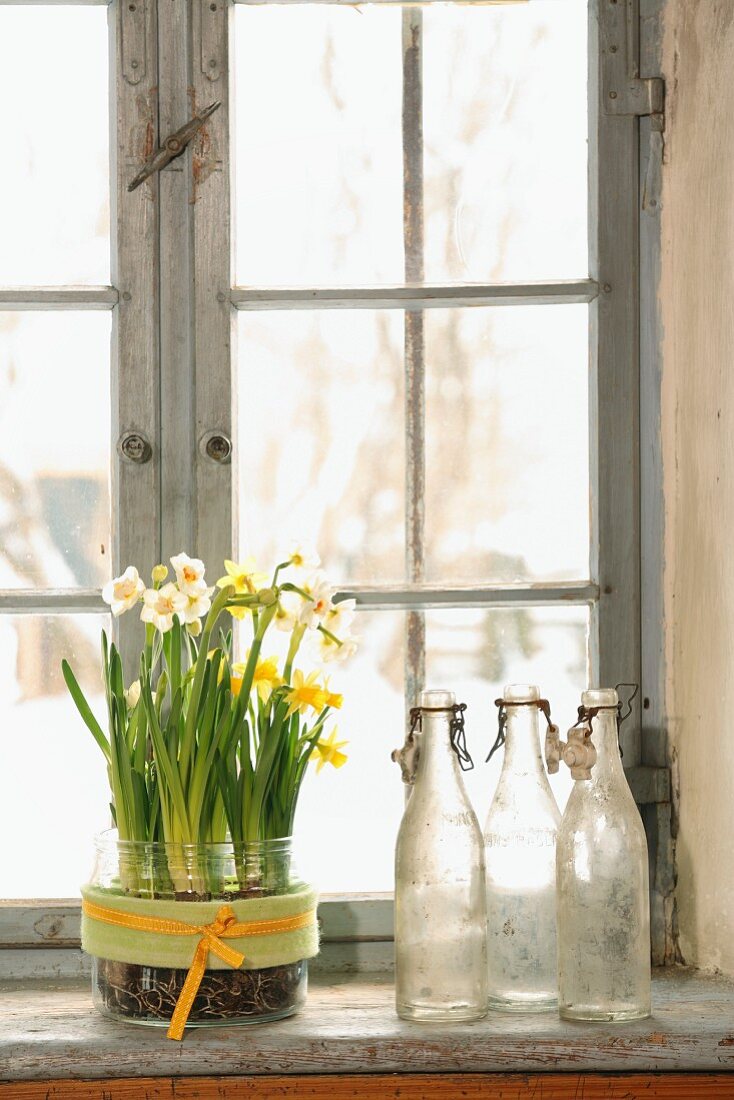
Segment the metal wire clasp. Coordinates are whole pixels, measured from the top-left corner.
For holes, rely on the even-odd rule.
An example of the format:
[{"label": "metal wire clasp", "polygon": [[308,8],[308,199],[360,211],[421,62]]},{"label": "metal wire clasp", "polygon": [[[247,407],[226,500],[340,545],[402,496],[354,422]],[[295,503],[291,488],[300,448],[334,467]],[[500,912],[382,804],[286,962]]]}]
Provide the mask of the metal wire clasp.
[{"label": "metal wire clasp", "polygon": [[495,704],[498,708],[498,732],[494,743],[490,750],[485,762],[489,762],[494,754],[506,742],[507,706],[534,706],[542,712],[547,721],[546,746],[546,754],[548,754],[548,747],[549,741],[558,740],[558,727],[552,722],[550,704],[547,699],[543,699],[519,701],[508,701],[503,698],[495,699]]},{"label": "metal wire clasp", "polygon": [[422,714],[424,710],[449,710],[453,713],[450,722],[450,744],[457,757],[462,771],[473,770],[474,764],[466,746],[464,714],[467,708],[467,704],[461,703],[448,708],[430,708],[414,707],[410,709],[410,725],[403,747],[392,752],[391,759],[400,765],[403,782],[409,785],[414,785],[420,756],[420,742],[416,735],[422,729]]}]

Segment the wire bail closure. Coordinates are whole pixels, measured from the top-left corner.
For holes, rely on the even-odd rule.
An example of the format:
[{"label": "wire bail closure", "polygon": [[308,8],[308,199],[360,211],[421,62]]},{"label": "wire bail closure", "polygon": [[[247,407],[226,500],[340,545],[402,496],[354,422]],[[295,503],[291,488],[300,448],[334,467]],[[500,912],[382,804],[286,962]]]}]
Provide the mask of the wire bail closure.
[{"label": "wire bail closure", "polygon": [[509,706],[516,707],[522,707],[526,706],[535,707],[543,713],[547,723],[546,740],[546,756],[548,752],[549,740],[558,739],[559,728],[552,722],[550,702],[546,699],[510,701],[500,698],[495,700],[495,706],[499,707],[498,716],[498,732],[494,743],[490,750],[485,762],[489,762],[494,754],[503,746],[506,740],[507,709]]},{"label": "wire bail closure", "polygon": [[440,712],[451,711],[450,728],[450,744],[456,755],[462,771],[473,770],[474,764],[466,745],[464,713],[468,707],[464,702],[447,708],[411,707],[410,712],[410,725],[403,747],[392,752],[391,759],[400,765],[403,783],[414,786],[420,755],[420,743],[417,734],[422,728],[422,712]]}]

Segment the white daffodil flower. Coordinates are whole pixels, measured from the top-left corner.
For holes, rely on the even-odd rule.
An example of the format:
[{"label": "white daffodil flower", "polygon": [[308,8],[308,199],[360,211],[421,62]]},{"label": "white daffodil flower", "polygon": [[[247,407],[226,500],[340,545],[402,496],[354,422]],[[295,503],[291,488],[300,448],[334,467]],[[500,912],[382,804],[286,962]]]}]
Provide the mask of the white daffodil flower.
[{"label": "white daffodil flower", "polygon": [[336,642],[330,637],[318,630],[314,639],[315,647],[315,654],[318,660],[325,664],[332,663],[342,663],[351,658],[358,649],[357,639],[350,637],[346,637]]},{"label": "white daffodil flower", "polygon": [[124,693],[124,699],[129,710],[133,710],[137,704],[139,700],[141,692],[140,680],[135,680]]},{"label": "white daffodil flower", "polygon": [[187,604],[182,611],[179,611],[179,617],[184,624],[190,624],[203,618],[209,612],[211,605],[211,596],[215,589],[213,588],[205,588],[196,594],[186,594]]},{"label": "white daffodil flower", "polygon": [[292,542],[290,548],[288,558],[290,565],[299,570],[317,570],[321,563],[321,560],[318,554],[311,545],[297,542]]},{"label": "white daffodil flower", "polygon": [[118,617],[138,603],[145,590],[145,584],[139,576],[137,569],[132,566],[128,566],[122,575],[112,580],[105,585],[102,591],[102,598],[110,606],[114,617]]},{"label": "white daffodil flower", "polygon": [[332,605],[323,621],[323,626],[339,638],[347,637],[355,615],[356,599],[348,599]]},{"label": "white daffodil flower", "polygon": [[200,559],[191,559],[186,553],[180,553],[170,559],[176,574],[177,583],[181,592],[193,596],[199,596],[206,588],[206,583],[204,579],[205,565]]},{"label": "white daffodil flower", "polygon": [[333,607],[332,599],[334,591],[328,582],[323,572],[317,572],[302,586],[304,591],[308,594],[308,599],[304,599],[299,617],[300,622],[313,629],[323,622]]},{"label": "white daffodil flower", "polygon": [[146,589],[144,593],[144,606],[141,613],[141,621],[151,623],[162,633],[166,633],[172,628],[174,614],[183,615],[188,605],[188,596],[180,591],[175,584],[169,582],[158,590],[152,589]]},{"label": "white daffodil flower", "polygon": [[284,632],[291,632],[299,622],[299,616],[303,602],[301,597],[295,593],[287,593],[281,593],[275,617],[273,621],[276,628]]}]

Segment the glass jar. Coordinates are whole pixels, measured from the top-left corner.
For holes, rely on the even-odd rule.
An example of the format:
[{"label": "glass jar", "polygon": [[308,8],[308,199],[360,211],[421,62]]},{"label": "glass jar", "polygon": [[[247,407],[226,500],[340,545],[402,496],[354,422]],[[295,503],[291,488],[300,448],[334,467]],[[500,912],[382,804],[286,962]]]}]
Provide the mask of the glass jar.
[{"label": "glass jar", "polygon": [[500,731],[496,747],[504,741],[505,751],[501,775],[489,810],[484,833],[487,894],[489,1006],[504,1011],[544,1011],[557,1004],[556,897],[555,845],[560,816],[542,761],[539,734],[539,710],[545,711],[550,725],[549,708],[535,685],[506,685],[502,699],[497,701],[500,711]]},{"label": "glass jar", "polygon": [[[95,839],[96,857],[89,885],[109,894],[174,902],[231,901],[287,894],[300,884],[293,871],[290,837],[248,844],[235,851],[231,843],[191,845],[119,841],[116,830],[106,830]],[[258,1023],[280,1019],[296,1012],[306,1000],[309,963],[302,961],[260,969],[206,969],[189,1014],[186,1026]],[[168,1026],[189,970],[92,957],[92,985],[94,1006],[104,1015],[127,1022]]]},{"label": "glass jar", "polygon": [[478,821],[464,788],[457,752],[467,760],[463,742],[463,708],[457,708],[453,692],[427,691],[421,695],[418,719],[421,725],[413,788],[402,819],[397,841],[395,871],[395,938],[396,1006],[399,1017],[411,1020],[440,1021],[477,1020],[487,1013],[486,918],[483,844]]},{"label": "glass jar", "polygon": [[[565,1019],[619,1021],[645,1018],[651,1013],[651,978],[647,841],[640,814],[625,778],[618,742],[618,696],[614,689],[584,691],[576,729],[589,726],[597,757],[589,779],[576,779],[558,834],[557,855],[559,954],[559,1012]],[[579,752],[563,753],[567,763],[575,763]]]}]

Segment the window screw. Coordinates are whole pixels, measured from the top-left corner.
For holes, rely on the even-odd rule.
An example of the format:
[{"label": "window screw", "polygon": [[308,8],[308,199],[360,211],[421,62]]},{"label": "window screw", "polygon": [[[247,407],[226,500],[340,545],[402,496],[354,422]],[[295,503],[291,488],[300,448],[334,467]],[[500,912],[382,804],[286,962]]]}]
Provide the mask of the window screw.
[{"label": "window screw", "polygon": [[134,4],[130,4],[128,10],[131,12],[135,12],[136,10],[136,5]]},{"label": "window screw", "polygon": [[201,441],[200,448],[205,455],[219,464],[224,465],[230,462],[232,450],[232,445],[230,440],[225,434],[220,431],[213,431],[205,435]]},{"label": "window screw", "polygon": [[129,461],[139,465],[147,463],[150,459],[152,455],[152,450],[149,442],[142,433],[132,431],[124,433],[119,442],[118,449],[121,455]]},{"label": "window screw", "polygon": [[610,293],[612,289],[611,285],[612,284],[607,283],[603,284],[603,288],[604,293]]},{"label": "window screw", "polygon": [[137,69],[140,63],[136,60],[132,60],[131,63],[131,68],[133,69]]},{"label": "window screw", "polygon": [[612,594],[613,590],[612,586],[610,585],[605,585],[603,590],[606,595]]},{"label": "window screw", "polygon": [[210,9],[212,12],[216,12],[217,8],[217,6],[215,3],[211,3],[213,4],[210,4]]},{"label": "window screw", "polygon": [[123,301],[129,302],[131,299],[131,294],[129,291],[125,291],[122,293],[122,297]]},{"label": "window screw", "polygon": [[216,59],[212,58],[209,62],[209,66],[210,68],[214,68],[218,65]]},{"label": "window screw", "polygon": [[615,91],[610,91],[609,96],[610,99],[615,100],[617,99],[617,92]]},{"label": "window screw", "polygon": [[224,292],[223,291],[219,291],[216,296],[218,302],[223,303],[226,301],[226,296]]},{"label": "window screw", "polygon": [[611,45],[610,48],[610,53],[615,54],[617,53],[618,49],[619,48],[615,45]]}]

